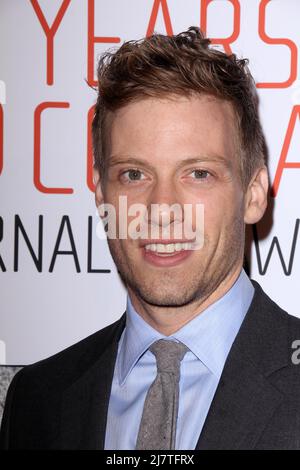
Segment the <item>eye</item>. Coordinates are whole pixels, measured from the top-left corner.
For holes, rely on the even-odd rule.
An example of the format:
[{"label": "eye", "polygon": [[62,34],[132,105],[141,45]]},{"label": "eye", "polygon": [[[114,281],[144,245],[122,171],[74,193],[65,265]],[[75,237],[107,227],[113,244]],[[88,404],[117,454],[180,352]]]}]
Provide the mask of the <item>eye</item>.
[{"label": "eye", "polygon": [[206,179],[210,176],[210,173],[206,170],[196,169],[192,171],[191,174],[194,174],[194,179],[199,179],[197,180]]},{"label": "eye", "polygon": [[124,180],[127,181],[139,181],[145,178],[145,177],[141,171],[137,169],[131,169],[124,171],[121,175]]}]

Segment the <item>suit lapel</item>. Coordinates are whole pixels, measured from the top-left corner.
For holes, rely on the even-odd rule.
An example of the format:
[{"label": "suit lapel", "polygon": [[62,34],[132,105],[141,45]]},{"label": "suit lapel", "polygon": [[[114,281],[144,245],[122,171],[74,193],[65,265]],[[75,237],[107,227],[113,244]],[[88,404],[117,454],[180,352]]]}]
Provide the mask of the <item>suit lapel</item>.
[{"label": "suit lapel", "polygon": [[112,382],[118,347],[118,342],[123,329],[125,325],[125,313],[122,318],[116,323],[110,332],[105,338],[105,343],[99,353],[99,357],[87,368],[85,372],[64,391],[62,399],[61,424],[61,448],[74,449],[103,449],[104,447],[107,413]]},{"label": "suit lapel", "polygon": [[253,449],[265,426],[282,400],[282,396],[280,392],[275,389],[254,365],[243,357],[243,352],[235,350],[228,363],[228,367],[224,369],[222,376],[200,437],[197,444],[196,449]]},{"label": "suit lapel", "polygon": [[288,325],[286,319],[281,316],[281,311],[262,290],[258,284],[253,281],[255,292],[253,300],[229,354],[218,386],[206,420],[195,449],[251,449],[255,447],[265,427],[284,397],[272,384],[270,378],[272,374],[288,364]]}]

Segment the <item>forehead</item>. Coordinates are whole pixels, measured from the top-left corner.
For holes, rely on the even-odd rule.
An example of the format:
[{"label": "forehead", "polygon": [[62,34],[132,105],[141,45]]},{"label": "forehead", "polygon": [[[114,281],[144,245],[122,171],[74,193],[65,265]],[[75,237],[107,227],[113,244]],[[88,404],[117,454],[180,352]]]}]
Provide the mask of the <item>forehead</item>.
[{"label": "forehead", "polygon": [[238,132],[237,118],[232,103],[209,95],[193,95],[189,97],[173,96],[162,98],[147,98],[132,102],[115,112],[111,113],[109,117],[110,139],[110,154],[130,154],[162,161],[175,161],[186,155],[220,155],[233,160],[237,154]]}]

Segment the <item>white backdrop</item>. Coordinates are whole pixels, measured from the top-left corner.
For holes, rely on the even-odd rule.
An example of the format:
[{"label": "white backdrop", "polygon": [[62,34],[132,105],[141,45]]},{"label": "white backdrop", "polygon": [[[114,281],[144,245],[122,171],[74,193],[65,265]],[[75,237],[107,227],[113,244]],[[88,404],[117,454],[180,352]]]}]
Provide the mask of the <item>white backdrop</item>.
[{"label": "white backdrop", "polygon": [[220,47],[250,59],[250,68],[258,85],[261,116],[269,153],[270,179],[276,194],[271,200],[271,209],[264,222],[256,227],[258,238],[251,251],[251,277],[259,281],[268,294],[281,306],[291,313],[300,316],[298,303],[300,272],[299,233],[300,125],[300,91],[298,51],[300,47],[299,24],[300,0],[4,0],[0,1],[0,146],[0,278],[1,300],[0,327],[0,364],[25,364],[47,357],[116,320],[124,312],[126,296],[104,240],[99,239],[96,232],[99,220],[96,214],[91,177],[91,160],[88,115],[96,96],[85,80],[93,85],[97,56],[108,48],[116,47],[125,40],[140,38],[152,32],[177,33],[193,25],[201,26]]}]

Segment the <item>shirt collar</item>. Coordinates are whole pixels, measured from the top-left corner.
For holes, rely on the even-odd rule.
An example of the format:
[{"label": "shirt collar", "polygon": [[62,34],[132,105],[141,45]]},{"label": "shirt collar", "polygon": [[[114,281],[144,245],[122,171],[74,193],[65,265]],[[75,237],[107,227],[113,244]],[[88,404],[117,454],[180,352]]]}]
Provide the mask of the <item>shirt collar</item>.
[{"label": "shirt collar", "polygon": [[123,385],[135,365],[141,356],[150,346],[153,342],[163,338],[176,340],[185,344],[194,355],[216,376],[220,377],[228,354],[252,300],[254,292],[253,285],[243,269],[233,286],[217,301],[171,336],[166,337],[150,326],[135,310],[128,295],[127,297],[126,318],[126,326],[120,339],[119,346],[119,351],[117,363],[119,383]]}]

